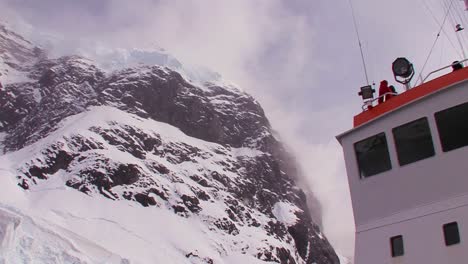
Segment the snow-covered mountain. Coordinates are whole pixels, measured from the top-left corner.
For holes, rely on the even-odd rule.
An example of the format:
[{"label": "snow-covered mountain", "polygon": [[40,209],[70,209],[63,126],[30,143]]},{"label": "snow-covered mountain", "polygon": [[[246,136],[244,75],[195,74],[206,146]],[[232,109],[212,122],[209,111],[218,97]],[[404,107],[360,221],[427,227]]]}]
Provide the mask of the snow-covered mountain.
[{"label": "snow-covered mountain", "polygon": [[338,257],[310,215],[304,193],[294,184],[297,173],[293,159],[275,137],[262,109],[255,99],[232,85],[221,85],[221,80],[201,84],[186,79],[188,74],[174,71],[185,67],[149,65],[147,61],[131,63],[129,68],[109,72],[100,69],[99,64],[79,56],[68,56],[49,60],[44,51],[5,27],[0,25],[0,80],[4,85],[0,95],[0,263],[296,263],[339,263]]}]

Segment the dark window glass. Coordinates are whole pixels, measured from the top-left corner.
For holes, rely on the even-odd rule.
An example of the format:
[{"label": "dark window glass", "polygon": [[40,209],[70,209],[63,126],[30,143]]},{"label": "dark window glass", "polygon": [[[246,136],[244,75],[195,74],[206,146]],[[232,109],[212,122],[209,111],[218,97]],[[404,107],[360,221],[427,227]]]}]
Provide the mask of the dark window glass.
[{"label": "dark window glass", "polygon": [[431,134],[427,119],[425,117],[400,126],[393,129],[393,134],[397,151],[399,163],[401,165],[405,165],[411,163],[430,157],[434,156],[435,153]]},{"label": "dark window glass", "polygon": [[468,146],[468,103],[463,103],[465,104],[458,105],[436,113],[435,117],[439,133],[441,143],[443,151],[445,152],[449,151],[466,146]]},{"label": "dark window glass", "polygon": [[377,174],[391,169],[391,164],[388,149],[387,141],[384,133],[381,133],[363,140],[356,143],[354,145],[360,173],[360,177],[363,178],[375,175]]},{"label": "dark window glass", "polygon": [[399,236],[392,237],[390,240],[391,244],[391,251],[392,257],[404,256],[404,249],[403,238],[400,234]]},{"label": "dark window glass", "polygon": [[460,237],[459,233],[458,226],[457,222],[453,222],[451,223],[450,223],[443,225],[444,236],[445,240],[445,244],[448,246],[458,244],[460,243]]}]

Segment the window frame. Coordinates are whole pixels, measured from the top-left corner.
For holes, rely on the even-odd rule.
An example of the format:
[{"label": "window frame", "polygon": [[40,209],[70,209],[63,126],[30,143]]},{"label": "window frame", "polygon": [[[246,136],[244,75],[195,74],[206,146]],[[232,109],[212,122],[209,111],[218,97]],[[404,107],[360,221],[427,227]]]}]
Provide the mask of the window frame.
[{"label": "window frame", "polygon": [[[377,175],[393,169],[392,159],[390,153],[389,142],[387,138],[386,132],[383,131],[370,136],[358,141],[353,144],[353,148],[357,165],[358,173],[360,179],[363,180]],[[386,147],[385,155],[387,160],[384,162],[387,162],[388,167],[386,167],[382,170],[379,170],[375,173],[368,175],[363,175],[362,171],[363,171],[362,167],[363,167],[360,159],[358,154],[357,147],[359,144],[371,139],[375,137],[376,138],[380,136],[384,141],[383,143],[384,143]]]},{"label": "window frame", "polygon": [[[444,141],[445,138],[450,138],[450,137],[449,135],[448,137],[443,128],[441,131],[440,122],[442,119],[441,115],[445,114],[449,111],[454,110],[460,107],[468,107],[468,102],[463,102],[465,103],[458,104],[444,109],[436,112],[434,114],[434,119],[438,134],[439,140],[440,145],[442,150],[444,153],[448,152],[462,148],[468,147],[468,144],[455,146],[456,147],[452,146],[449,145],[447,141]],[[454,142],[449,142],[449,143],[453,143]]]},{"label": "window frame", "polygon": [[[430,158],[435,156],[436,154],[432,131],[431,128],[428,117],[424,116],[417,119],[397,126],[392,128],[392,132],[395,150],[396,157],[400,166],[410,165],[410,164]],[[413,158],[406,160],[402,160],[402,158],[408,158],[403,155],[402,146],[399,142],[401,143],[398,136],[400,129],[404,129],[416,123],[421,121],[425,121],[424,124],[425,128],[429,134],[430,140],[430,146],[431,150],[429,155],[423,156],[425,155],[419,155],[422,156],[415,159]]]}]

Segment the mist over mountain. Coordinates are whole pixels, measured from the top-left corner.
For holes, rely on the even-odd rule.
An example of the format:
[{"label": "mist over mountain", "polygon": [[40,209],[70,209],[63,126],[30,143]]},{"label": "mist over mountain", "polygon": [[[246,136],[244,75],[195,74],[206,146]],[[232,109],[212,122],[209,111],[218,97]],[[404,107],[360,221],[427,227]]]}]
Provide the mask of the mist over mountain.
[{"label": "mist over mountain", "polygon": [[0,175],[2,179],[0,199],[0,263],[286,263],[340,263],[337,255],[319,228],[320,218],[317,212],[310,212],[304,192],[296,184],[298,173],[294,159],[275,136],[262,108],[254,98],[234,85],[224,82],[219,74],[207,69],[186,66],[163,50],[116,50],[97,53],[98,61],[75,55],[50,58],[44,50],[7,27],[0,24],[0,77],[3,87],[0,91]]}]

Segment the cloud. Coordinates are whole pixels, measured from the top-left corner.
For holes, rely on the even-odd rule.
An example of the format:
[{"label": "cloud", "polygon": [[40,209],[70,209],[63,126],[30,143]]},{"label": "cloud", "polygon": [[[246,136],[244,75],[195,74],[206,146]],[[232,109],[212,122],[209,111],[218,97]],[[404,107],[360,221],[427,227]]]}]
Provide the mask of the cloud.
[{"label": "cloud", "polygon": [[[63,43],[60,48],[66,52],[74,46],[81,47],[86,39],[93,39],[115,47],[147,47],[155,44],[168,49],[178,57],[189,62],[194,61],[217,69],[230,79],[237,80],[247,80],[246,76],[256,75],[255,83],[246,82],[243,86],[257,86],[257,80],[261,79],[265,82],[274,82],[292,89],[302,87],[299,77],[305,73],[305,69],[310,60],[310,52],[313,45],[310,29],[305,16],[293,13],[288,7],[288,3],[281,0],[261,0],[215,1],[177,0],[167,1],[141,0],[137,3],[124,0],[74,1],[43,0],[39,2],[30,0],[0,0],[16,9],[27,17],[32,24],[60,33]],[[269,92],[282,90],[269,88]]]},{"label": "cloud", "polygon": [[335,105],[329,108],[299,115],[294,109],[287,110],[275,108],[277,102],[267,100],[265,105],[270,112],[273,127],[278,130],[287,145],[296,157],[303,175],[299,182],[300,186],[307,192],[311,192],[319,201],[322,207],[322,214],[323,230],[334,247],[343,255],[347,257],[352,257],[354,253],[354,223],[347,177],[344,165],[342,148],[333,136],[349,129],[352,115],[348,110],[350,105]]}]

